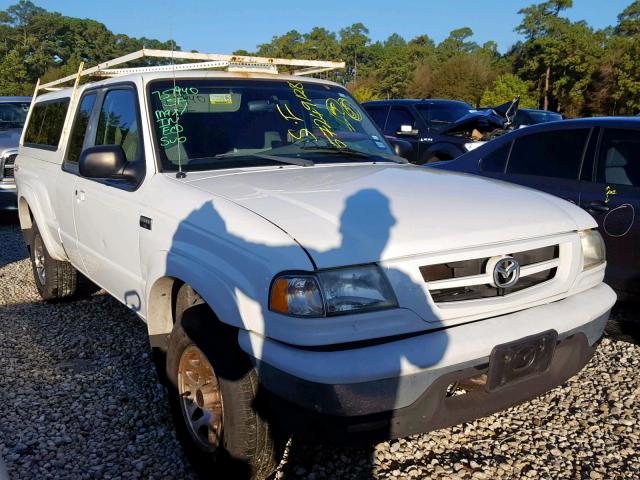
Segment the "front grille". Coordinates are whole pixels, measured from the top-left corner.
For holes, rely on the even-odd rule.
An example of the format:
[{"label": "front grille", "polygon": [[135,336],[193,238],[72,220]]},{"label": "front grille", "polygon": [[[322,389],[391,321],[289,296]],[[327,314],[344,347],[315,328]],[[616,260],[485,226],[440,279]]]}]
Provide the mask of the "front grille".
[{"label": "front grille", "polygon": [[553,279],[556,274],[559,263],[559,245],[552,245],[546,247],[504,254],[517,260],[521,267],[521,277],[513,287],[507,288],[499,288],[492,285],[493,272],[488,272],[487,267],[492,257],[488,257],[423,266],[419,268],[423,278],[427,282],[429,291],[434,302],[441,303],[497,297],[503,296],[535,286]]},{"label": "front grille", "polygon": [[2,179],[14,179],[14,168],[15,160],[18,154],[12,154],[4,157],[2,164]]}]

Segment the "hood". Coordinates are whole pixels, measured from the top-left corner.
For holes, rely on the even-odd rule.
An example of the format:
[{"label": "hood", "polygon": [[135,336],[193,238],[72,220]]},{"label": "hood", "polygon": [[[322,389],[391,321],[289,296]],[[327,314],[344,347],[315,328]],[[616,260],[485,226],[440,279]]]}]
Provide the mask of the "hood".
[{"label": "hood", "polygon": [[18,148],[20,138],[22,130],[21,128],[12,128],[10,129],[0,129],[0,152],[6,149],[13,148]]},{"label": "hood", "polygon": [[485,110],[479,110],[465,115],[444,129],[439,132],[439,134],[452,134],[469,131],[475,129],[481,132],[489,132],[498,129],[504,128],[505,124],[505,118],[489,108]]},{"label": "hood", "polygon": [[307,250],[319,268],[366,263],[412,255],[542,236],[596,226],[589,215],[565,201],[540,192],[506,183],[466,174],[428,169],[411,165],[319,165],[312,167],[294,167],[190,173],[184,181],[197,188],[232,201],[260,215],[285,231]]}]

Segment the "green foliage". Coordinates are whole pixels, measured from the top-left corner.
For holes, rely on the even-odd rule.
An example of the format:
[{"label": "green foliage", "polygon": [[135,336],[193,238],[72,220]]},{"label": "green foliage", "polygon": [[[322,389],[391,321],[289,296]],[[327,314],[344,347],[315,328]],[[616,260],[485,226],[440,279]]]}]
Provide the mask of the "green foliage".
[{"label": "green foliage", "polygon": [[479,49],[477,43],[467,40],[474,35],[472,29],[465,27],[451,31],[448,37],[439,44],[436,50],[437,57],[441,61],[446,61],[458,55],[473,53]]},{"label": "green foliage", "polygon": [[516,75],[508,73],[500,76],[496,79],[491,88],[485,90],[482,95],[480,103],[484,106],[497,106],[513,99],[517,96],[521,97],[519,105],[524,108],[538,108],[537,99],[531,93],[530,85]]},{"label": "green foliage", "polygon": [[[522,107],[545,107],[569,115],[636,114],[640,109],[640,0],[633,0],[618,16],[617,24],[602,30],[595,30],[583,21],[573,22],[562,15],[573,6],[572,0],[545,0],[519,10],[522,19],[515,29],[523,38],[504,55],[498,53],[496,42],[490,41],[480,45],[473,40],[473,31],[467,27],[455,29],[438,45],[426,33],[407,40],[397,33],[382,41],[373,42],[365,25],[358,22],[334,32],[319,26],[308,32],[289,31],[257,46],[257,51],[237,50],[236,54],[312,59],[343,59],[346,69],[318,74],[347,86],[360,101],[382,98],[413,97],[440,97],[461,99],[475,105],[496,105],[520,95]],[[48,80],[75,72],[82,61],[89,66],[143,48],[180,49],[172,42],[115,34],[95,20],[71,18],[40,8],[28,0],[21,0],[0,13],[0,95],[30,94],[37,79]],[[149,60],[140,60],[137,64],[151,64]]]},{"label": "green foliage", "polygon": [[626,8],[618,16],[618,24],[616,28],[617,33],[624,36],[636,36],[640,34],[640,0],[636,0]]},{"label": "green foliage", "polygon": [[[0,13],[0,38],[5,39],[0,44],[0,95],[31,94],[38,78],[47,81],[76,72],[81,61],[91,65],[144,48],[167,49],[179,49],[172,41],[162,42],[157,40],[144,38],[132,38],[125,35],[112,33],[102,24],[93,20],[67,17],[55,12],[49,12],[27,0],[20,0],[17,4]],[[143,60],[129,65],[151,64],[149,60]]]}]

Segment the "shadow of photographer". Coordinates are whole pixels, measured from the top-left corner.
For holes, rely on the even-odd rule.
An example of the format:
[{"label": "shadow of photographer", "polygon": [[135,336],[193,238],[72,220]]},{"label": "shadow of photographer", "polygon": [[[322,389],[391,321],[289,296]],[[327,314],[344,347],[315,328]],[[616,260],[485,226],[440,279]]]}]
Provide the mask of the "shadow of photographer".
[{"label": "shadow of photographer", "polygon": [[[273,275],[266,279],[248,278],[242,271],[242,265],[252,261],[260,263],[265,273],[269,271],[270,259],[298,258],[302,249],[293,241],[284,246],[270,245],[247,240],[237,233],[231,233],[214,200],[193,211],[180,224],[174,234],[167,262],[167,273],[178,270],[181,256],[212,252],[223,265],[218,265],[224,273],[224,289],[233,293],[235,301],[225,305],[226,313],[214,311],[206,305],[211,289],[201,299],[196,292],[192,300],[196,308],[185,310],[180,322],[185,335],[205,353],[220,381],[223,405],[231,405],[239,399],[229,395],[236,390],[231,386],[241,384],[249,378],[257,382],[268,366],[259,360],[278,355],[282,344],[276,340],[283,332],[268,317],[268,289],[255,286],[262,282],[267,287]],[[351,266],[350,258],[367,259],[367,263],[377,263],[383,258],[397,221],[389,198],[376,189],[361,189],[347,198],[339,221],[340,244],[335,248],[317,251],[304,244],[307,253],[317,265]],[[383,369],[386,377],[378,379],[384,390],[369,389],[370,398],[360,397],[363,409],[369,403],[377,402],[386,409],[375,413],[387,419],[375,437],[390,438],[393,434],[391,427],[395,408],[406,406],[408,388],[416,388],[409,372],[435,364],[444,356],[448,340],[445,332],[424,340],[424,351],[414,348],[404,350],[401,341],[383,343],[375,351],[381,358],[370,358],[371,364]],[[238,435],[230,429],[243,429],[242,420],[224,406],[225,425],[219,438],[221,449],[236,478],[258,476],[254,463],[258,451],[249,452],[246,447],[247,437],[242,437],[244,449],[237,446]],[[344,397],[344,392],[359,386],[357,378],[351,385],[327,384],[322,386],[321,410],[334,413],[334,420],[348,410],[355,416],[354,404],[345,409],[345,404],[354,400]],[[282,399],[258,382],[251,407],[265,424],[277,431],[281,422],[270,406]],[[415,297],[415,304],[432,311],[423,285],[417,284],[404,272],[382,265],[383,270],[397,288],[409,289]],[[217,320],[225,320],[225,315],[243,320],[239,328],[259,335],[264,341],[239,350],[237,330]],[[175,410],[178,392],[177,377],[169,372],[178,363],[176,354],[167,361],[171,393]],[[201,473],[215,467],[210,457],[191,451],[192,459]],[[374,464],[373,445],[365,446],[365,454],[370,459],[369,464],[361,469],[363,479],[372,477]],[[288,458],[304,454],[300,447],[314,435],[310,431],[303,441],[292,440]],[[341,375],[350,369],[366,370],[367,366],[344,363],[338,367]],[[340,354],[349,359],[349,352],[334,352],[317,355],[318,362]],[[247,312],[238,307],[241,302],[253,305],[254,318],[247,319]],[[280,443],[270,453],[278,457],[284,445]],[[301,394],[312,399],[315,393],[307,391]],[[345,348],[356,350],[369,347],[354,346]],[[428,327],[437,329],[439,325],[431,322]],[[298,388],[305,389],[310,383],[302,383]],[[276,435],[281,440],[287,436]]]}]

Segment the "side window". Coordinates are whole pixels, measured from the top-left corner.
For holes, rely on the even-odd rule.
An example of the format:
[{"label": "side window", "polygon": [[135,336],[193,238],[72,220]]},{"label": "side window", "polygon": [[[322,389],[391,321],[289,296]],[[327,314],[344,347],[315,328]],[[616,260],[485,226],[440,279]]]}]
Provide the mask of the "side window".
[{"label": "side window", "polygon": [[136,96],[133,90],[129,89],[116,89],[108,92],[104,99],[100,113],[96,134],[95,145],[120,145],[123,149],[125,153],[127,161],[132,162],[136,160],[139,147],[140,139],[136,101]]},{"label": "side window", "polygon": [[532,175],[567,179],[578,179],[579,172],[586,141],[588,137],[589,129],[584,128],[542,132],[523,136],[516,139],[509,158],[507,172],[513,174]]},{"label": "side window", "polygon": [[83,97],[74,122],[70,136],[69,145],[66,161],[70,163],[78,163],[82,150],[91,112],[96,99],[96,95],[94,92]]},{"label": "side window", "polygon": [[371,117],[375,123],[380,129],[384,129],[388,111],[390,107],[384,106],[379,106],[375,107],[365,107],[367,112]]},{"label": "side window", "polygon": [[598,160],[598,182],[611,184],[640,187],[640,131],[636,130],[620,129],[605,129],[602,136],[600,152]]},{"label": "side window", "polygon": [[414,130],[416,127],[416,121],[413,115],[407,108],[401,107],[392,107],[387,120],[386,127],[384,131],[385,134],[394,135],[401,130],[401,125],[410,125]]},{"label": "side window", "polygon": [[591,130],[589,137],[588,145],[585,153],[581,170],[580,179],[581,181],[590,182],[594,182],[594,172],[596,151],[599,138],[599,127],[596,127]]},{"label": "side window", "polygon": [[482,157],[480,165],[482,170],[486,172],[499,173],[503,173],[506,165],[509,154],[511,148],[512,142],[508,142],[503,145],[495,149]]},{"label": "side window", "polygon": [[56,150],[59,144],[69,103],[69,98],[41,103],[34,105],[25,135],[24,143],[32,147],[50,150]]}]

